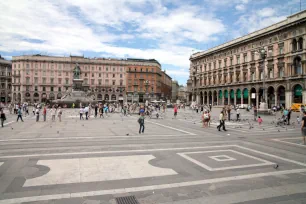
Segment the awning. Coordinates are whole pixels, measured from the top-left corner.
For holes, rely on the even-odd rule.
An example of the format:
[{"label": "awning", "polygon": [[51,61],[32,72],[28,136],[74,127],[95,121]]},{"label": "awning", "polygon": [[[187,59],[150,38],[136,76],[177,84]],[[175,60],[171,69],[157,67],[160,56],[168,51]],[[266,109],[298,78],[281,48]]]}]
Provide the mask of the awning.
[{"label": "awning", "polygon": [[294,92],[295,96],[302,96],[302,86],[300,85],[296,85],[294,89]]},{"label": "awning", "polygon": [[224,98],[228,98],[228,91],[226,89],[224,92]]},{"label": "awning", "polygon": [[231,90],[230,93],[230,98],[233,99],[234,99],[234,90]]},{"label": "awning", "polygon": [[222,99],[222,91],[219,91],[219,98]]},{"label": "awning", "polygon": [[237,91],[237,98],[240,99],[241,99],[241,90],[239,88]]},{"label": "awning", "polygon": [[248,98],[248,90],[246,89],[244,89],[243,94],[243,98]]}]

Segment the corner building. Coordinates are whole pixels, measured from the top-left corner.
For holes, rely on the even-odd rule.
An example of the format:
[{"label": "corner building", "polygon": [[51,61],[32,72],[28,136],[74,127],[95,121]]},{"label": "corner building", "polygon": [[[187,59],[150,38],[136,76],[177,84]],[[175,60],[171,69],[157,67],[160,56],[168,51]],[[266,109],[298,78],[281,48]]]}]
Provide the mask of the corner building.
[{"label": "corner building", "polygon": [[[290,107],[292,103],[306,103],[306,45],[305,41],[306,33],[306,10],[290,16],[285,20],[270,26],[233,40],[203,52],[199,52],[190,56],[190,77],[189,82],[191,86],[189,93],[188,99],[196,102],[200,104],[227,105],[241,104],[258,105],[266,96],[269,109],[275,105],[282,105],[285,107]],[[258,53],[261,49],[265,49],[267,54],[264,61]],[[265,87],[263,81],[263,80],[265,80]]]},{"label": "corner building", "polygon": [[0,54],[0,102],[5,104],[9,102],[11,102],[11,76],[12,66],[11,61],[3,59]]}]

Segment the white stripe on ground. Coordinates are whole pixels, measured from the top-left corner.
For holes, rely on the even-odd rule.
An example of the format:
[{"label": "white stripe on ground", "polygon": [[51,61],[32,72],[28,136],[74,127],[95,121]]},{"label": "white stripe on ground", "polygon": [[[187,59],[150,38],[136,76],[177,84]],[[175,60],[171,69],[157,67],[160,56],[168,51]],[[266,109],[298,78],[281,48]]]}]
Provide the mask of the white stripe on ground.
[{"label": "white stripe on ground", "polygon": [[288,140],[297,139],[299,138],[302,142],[303,140],[302,136],[300,137],[289,138],[285,138],[279,139],[280,138],[274,139],[272,139],[272,140],[282,143],[293,145],[306,148],[306,145],[302,144],[292,143],[294,142],[283,141],[286,140],[290,139]]},{"label": "white stripe on ground", "polygon": [[73,193],[56,194],[50,195],[46,195],[26,197],[17,198],[0,200],[0,204],[13,204],[27,202],[32,202],[50,200],[55,200],[67,198],[78,198],[92,196],[110,195],[127,193],[157,190],[171,188],[184,187],[207,184],[217,183],[231,181],[235,181],[240,180],[257,178],[269,176],[274,176],[288,174],[298,173],[302,173],[306,172],[306,169],[294,169],[296,170],[272,171],[274,172],[261,173],[246,175],[219,178],[202,180],[194,181],[182,182],[178,183],[164,184],[136,187],[124,188],[105,190],[93,191]]},{"label": "white stripe on ground", "polygon": [[157,123],[149,121],[147,121],[147,122],[161,126],[166,128],[174,130],[185,133],[191,135],[196,135],[196,134],[189,132],[179,129],[169,126],[164,125]]},{"label": "white stripe on ground", "polygon": [[10,124],[16,122],[14,121],[10,121],[12,122],[4,123],[4,126],[6,126]]}]

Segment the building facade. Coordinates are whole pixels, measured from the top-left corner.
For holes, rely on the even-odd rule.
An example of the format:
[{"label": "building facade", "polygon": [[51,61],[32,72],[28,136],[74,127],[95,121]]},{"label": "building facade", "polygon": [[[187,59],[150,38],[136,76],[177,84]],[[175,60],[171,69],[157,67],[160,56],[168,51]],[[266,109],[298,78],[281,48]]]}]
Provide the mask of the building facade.
[{"label": "building facade", "polygon": [[12,65],[11,61],[3,59],[0,54],[0,102],[5,104],[9,102],[11,102],[11,85],[12,87],[11,81]]},{"label": "building facade", "polygon": [[157,60],[153,59],[148,60],[140,59],[128,59],[135,64],[131,64],[126,67],[127,79],[126,83],[127,91],[126,89],[127,98],[127,102],[142,102],[156,100],[160,100],[162,96],[162,91],[161,87],[162,81],[162,76],[161,66]]},{"label": "building facade", "polygon": [[96,101],[119,101],[124,102],[126,99],[125,91],[126,79],[126,67],[135,63],[130,61],[125,60],[98,58],[87,58],[76,56],[64,57],[60,57],[36,55],[27,55],[25,56],[17,56],[12,58],[12,98],[13,102],[45,102],[49,100],[59,99],[72,89],[73,79],[73,70],[77,63],[81,70],[81,79],[83,79],[83,86],[85,90],[89,90],[94,93]]},{"label": "building facade", "polygon": [[161,87],[161,100],[165,101],[166,103],[166,101],[171,99],[172,91],[172,79],[167,73],[166,75],[166,71],[162,71],[161,74],[162,74]]},{"label": "building facade", "polygon": [[254,32],[203,52],[199,52],[190,56],[190,81],[191,87],[188,98],[200,104],[212,104],[216,105],[237,104],[248,104],[258,106],[265,98],[269,108],[278,105],[282,105],[286,107],[290,107],[292,103],[306,103],[306,45],[305,41],[306,33],[306,10],[290,16],[285,20],[260,30]]},{"label": "building facade", "polygon": [[178,100],[180,100],[182,102],[187,102],[186,93],[187,89],[188,88],[182,85],[180,85],[178,91]]},{"label": "building facade", "polygon": [[172,83],[172,102],[174,102],[175,104],[176,100],[178,100],[178,96],[179,86],[178,82],[175,80],[173,80]]}]

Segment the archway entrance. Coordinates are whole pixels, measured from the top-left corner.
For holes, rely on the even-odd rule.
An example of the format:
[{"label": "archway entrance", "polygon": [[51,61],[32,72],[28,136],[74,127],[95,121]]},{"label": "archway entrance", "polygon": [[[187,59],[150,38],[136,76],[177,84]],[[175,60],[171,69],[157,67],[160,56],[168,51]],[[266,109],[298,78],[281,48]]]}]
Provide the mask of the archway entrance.
[{"label": "archway entrance", "polygon": [[299,84],[298,84],[294,86],[293,89],[293,95],[292,99],[293,103],[302,103],[303,101],[303,95],[302,97],[303,90],[302,86]]},{"label": "archway entrance", "polygon": [[251,88],[251,104],[254,106],[258,105],[256,103],[256,97],[259,97],[257,96],[256,95],[256,89],[255,88]]},{"label": "archway entrance", "polygon": [[246,87],[243,91],[243,104],[248,104],[248,96],[249,98],[248,94],[249,96],[248,90]]},{"label": "archway entrance", "polygon": [[214,104],[212,105],[216,105],[218,100],[217,99],[217,91],[214,91],[213,94],[213,98]]},{"label": "archway entrance", "polygon": [[212,93],[213,92],[209,91],[209,104],[212,104]]},{"label": "archway entrance", "polygon": [[230,104],[232,104],[237,105],[233,103],[235,103],[234,99],[235,95],[235,94],[233,89],[231,89],[230,92]]},{"label": "archway entrance", "polygon": [[274,87],[270,86],[270,88],[269,86],[267,92],[268,96],[267,98],[268,108],[272,109],[271,108],[275,105],[275,100]]},{"label": "archway entrance", "polygon": [[207,98],[207,92],[204,92],[204,104],[207,104],[208,103]]},{"label": "archway entrance", "polygon": [[222,90],[219,90],[219,95],[218,93],[219,101],[218,105],[223,105],[222,100],[223,96],[222,92],[223,94]]},{"label": "archway entrance", "polygon": [[283,105],[281,106],[286,107],[285,100],[285,87],[283,86],[279,86],[277,92],[277,99],[278,105]]},{"label": "archway entrance", "polygon": [[237,89],[236,92],[236,104],[241,104],[241,100],[242,94],[240,89]]},{"label": "archway entrance", "polygon": [[224,105],[228,105],[228,99],[229,101],[228,96],[228,90],[225,90],[224,93]]},{"label": "archway entrance", "polygon": [[203,96],[203,92],[200,92],[200,104],[203,105],[204,101]]}]

